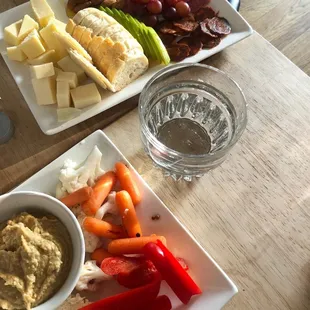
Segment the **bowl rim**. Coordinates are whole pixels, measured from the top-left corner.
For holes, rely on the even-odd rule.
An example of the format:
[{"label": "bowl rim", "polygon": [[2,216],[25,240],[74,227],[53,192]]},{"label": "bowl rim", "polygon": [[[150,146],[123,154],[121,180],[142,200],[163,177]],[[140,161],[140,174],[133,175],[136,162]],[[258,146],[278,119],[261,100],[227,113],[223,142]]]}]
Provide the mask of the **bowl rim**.
[{"label": "bowl rim", "polygon": [[[80,248],[81,255],[77,257],[73,257],[71,263],[70,270],[66,279],[60,288],[48,299],[44,302],[33,308],[33,310],[53,310],[62,305],[65,301],[71,294],[75,287],[79,279],[80,274],[85,260],[85,243],[84,238],[81,227],[77,219],[67,206],[66,206],[59,200],[52,196],[47,194],[34,191],[18,191],[16,192],[11,192],[0,196],[0,208],[3,200],[8,197],[24,195],[30,196],[29,195],[38,197],[49,200],[54,204],[57,205],[56,208],[60,208],[65,211],[72,222],[75,228],[78,235],[73,240],[73,231],[70,231],[65,222],[55,215],[51,214],[60,220],[67,229],[71,239],[73,247]],[[71,283],[66,283],[71,276],[72,278]]]},{"label": "bowl rim", "polygon": [[[225,157],[228,153],[240,139],[246,127],[248,119],[247,106],[248,106],[247,101],[245,95],[243,91],[237,82],[230,77],[227,73],[212,66],[207,65],[199,63],[183,63],[179,64],[175,64],[162,69],[153,76],[144,87],[139,98],[139,105],[138,109],[140,122],[143,131],[146,133],[147,137],[156,148],[162,152],[166,152],[168,156],[182,158],[182,160],[190,162],[197,160],[205,160],[208,162],[219,160],[220,158]],[[214,153],[198,154],[199,155],[191,154],[186,154],[172,149],[166,146],[155,137],[150,131],[142,114],[143,114],[144,109],[142,101],[150,86],[161,76],[173,71],[188,67],[199,67],[207,69],[220,74],[223,76],[233,84],[239,92],[242,98],[243,117],[242,122],[241,130],[238,131],[229,144],[222,149]],[[194,164],[196,167],[200,165],[195,162]]]}]

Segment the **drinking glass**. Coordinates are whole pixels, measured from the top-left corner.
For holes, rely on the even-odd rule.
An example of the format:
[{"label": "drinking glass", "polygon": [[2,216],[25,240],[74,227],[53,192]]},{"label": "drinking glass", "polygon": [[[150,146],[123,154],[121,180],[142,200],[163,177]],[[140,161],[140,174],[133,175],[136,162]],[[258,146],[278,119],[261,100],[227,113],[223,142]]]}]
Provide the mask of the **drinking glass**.
[{"label": "drinking glass", "polygon": [[247,115],[246,100],[243,93],[238,84],[222,71],[207,65],[187,63],[173,65],[165,68],[156,74],[145,86],[140,96],[139,103],[139,114],[142,140],[146,151],[155,164],[164,169],[165,173],[176,180],[183,179],[187,181],[192,181],[194,177],[200,177],[223,162],[231,149],[237,142],[245,129],[247,121]]}]

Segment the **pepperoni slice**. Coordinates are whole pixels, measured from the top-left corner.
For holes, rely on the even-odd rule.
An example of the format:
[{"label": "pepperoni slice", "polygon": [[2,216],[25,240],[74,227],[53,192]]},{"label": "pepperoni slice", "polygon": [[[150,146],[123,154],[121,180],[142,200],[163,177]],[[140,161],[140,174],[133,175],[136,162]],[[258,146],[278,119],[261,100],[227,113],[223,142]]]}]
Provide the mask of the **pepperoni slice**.
[{"label": "pepperoni slice", "polygon": [[205,21],[200,23],[200,28],[201,32],[202,32],[206,35],[213,38],[217,38],[219,36],[216,34],[212,33],[208,27],[208,22],[209,20],[208,19],[206,20]]},{"label": "pepperoni slice", "polygon": [[230,32],[231,34],[231,27],[227,20],[224,18],[217,17],[213,17],[207,21],[207,25],[211,32],[215,34],[222,35],[228,35]]},{"label": "pepperoni slice", "polygon": [[221,43],[221,38],[210,38],[210,37],[207,39],[202,40],[203,46],[205,48],[210,49],[215,47]]}]

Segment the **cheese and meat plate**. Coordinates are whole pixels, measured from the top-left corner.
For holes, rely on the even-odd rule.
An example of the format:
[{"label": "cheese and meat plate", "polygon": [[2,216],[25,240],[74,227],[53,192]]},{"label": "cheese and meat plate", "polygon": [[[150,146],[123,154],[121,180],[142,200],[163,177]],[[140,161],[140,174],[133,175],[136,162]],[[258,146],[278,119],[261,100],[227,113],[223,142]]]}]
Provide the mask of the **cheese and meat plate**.
[{"label": "cheese and meat plate", "polygon": [[252,30],[245,20],[224,0],[211,1],[193,0],[188,2],[175,0],[160,0],[140,1],[136,0],[118,1],[102,1],[93,8],[94,1],[72,1],[66,2],[62,0],[33,0],[0,15],[0,46],[3,57],[29,107],[43,132],[49,135],[62,131],[114,106],[119,103],[139,93],[150,78],[163,67],[178,62],[198,62],[251,34]]}]

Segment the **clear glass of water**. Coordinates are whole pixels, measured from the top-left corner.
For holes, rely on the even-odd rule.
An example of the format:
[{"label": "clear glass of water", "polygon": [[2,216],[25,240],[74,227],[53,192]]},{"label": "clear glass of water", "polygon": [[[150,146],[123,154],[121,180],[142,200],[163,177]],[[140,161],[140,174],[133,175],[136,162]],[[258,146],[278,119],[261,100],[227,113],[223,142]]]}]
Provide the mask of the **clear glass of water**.
[{"label": "clear glass of water", "polygon": [[228,75],[217,69],[207,65],[186,63],[174,65],[165,68],[156,74],[147,84],[144,88],[139,98],[139,114],[141,126],[141,136],[146,151],[156,165],[164,169],[166,175],[172,176],[176,180],[183,179],[190,182],[196,177],[200,177],[223,162],[231,149],[237,142],[245,129],[247,121],[247,114],[246,101],[243,93],[239,86]]}]

